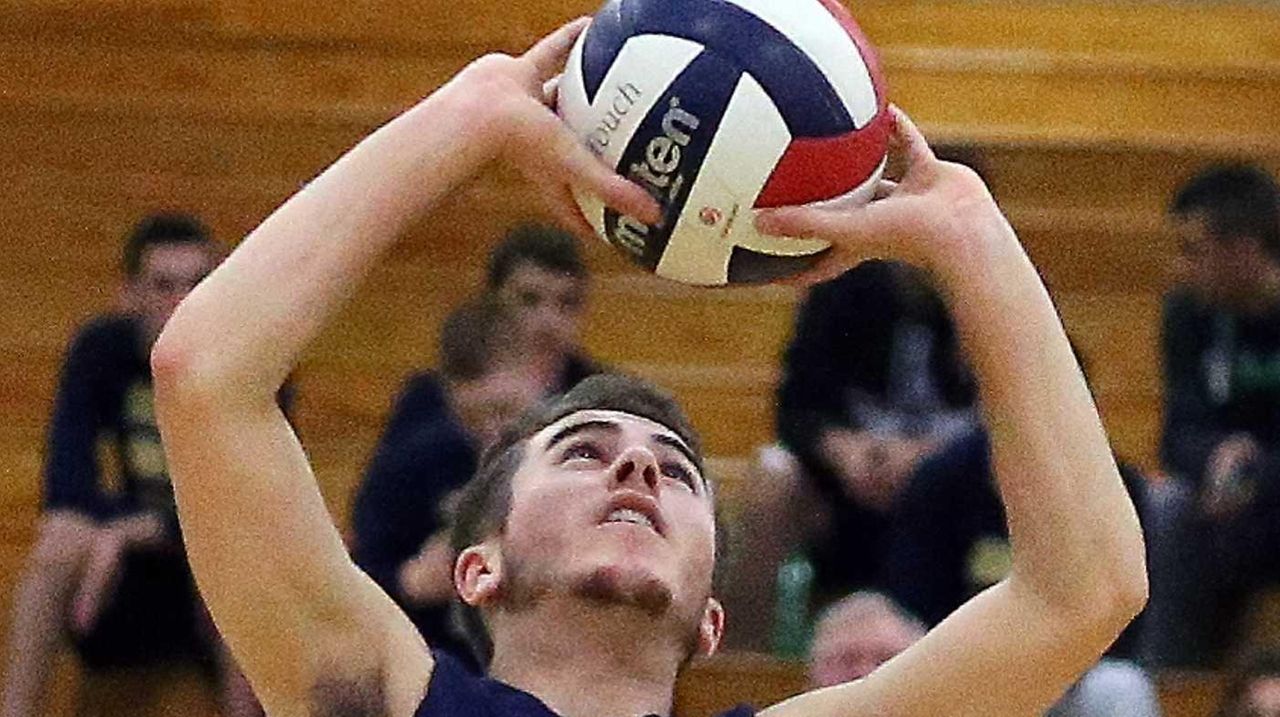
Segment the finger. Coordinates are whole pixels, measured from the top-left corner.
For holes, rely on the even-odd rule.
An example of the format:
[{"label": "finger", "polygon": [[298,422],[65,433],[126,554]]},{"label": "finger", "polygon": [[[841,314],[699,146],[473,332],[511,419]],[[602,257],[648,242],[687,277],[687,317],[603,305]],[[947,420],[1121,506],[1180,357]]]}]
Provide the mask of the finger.
[{"label": "finger", "polygon": [[591,24],[591,17],[581,17],[564,25],[538,42],[521,57],[533,67],[539,82],[546,82],[562,71],[572,48],[578,37]]},{"label": "finger", "polygon": [[545,142],[548,135],[553,140],[542,150],[552,152],[551,161],[555,163],[531,169],[542,174],[531,177],[536,181],[546,181],[546,167],[558,165],[566,172],[568,182],[594,194],[615,210],[653,225],[662,219],[661,209],[656,200],[638,185],[617,174],[597,156],[588,150],[572,132],[553,113],[545,112],[537,121],[545,126],[540,128],[531,127],[530,142]]},{"label": "finger", "polygon": [[563,74],[561,73],[543,83],[542,92],[542,96],[544,104],[553,108],[557,105],[558,99],[558,93]]},{"label": "finger", "polygon": [[571,231],[580,238],[588,241],[596,237],[596,231],[583,215],[571,191],[567,185],[562,187],[546,196],[546,202],[549,210],[558,224],[565,229]]},{"label": "finger", "polygon": [[888,237],[888,227],[882,226],[882,207],[874,202],[865,206],[853,209],[837,209],[817,207],[787,207],[760,211],[756,218],[756,227],[762,234],[777,236],[821,239],[840,245],[864,245],[870,247],[883,243]]},{"label": "finger", "polygon": [[905,176],[911,176],[927,169],[937,162],[936,156],[923,135],[908,115],[895,105],[890,105],[889,109],[894,119],[894,130],[890,137],[889,150],[905,167]]},{"label": "finger", "polygon": [[872,201],[882,200],[887,198],[897,191],[899,183],[893,180],[887,179],[881,179],[877,185],[873,194]]}]

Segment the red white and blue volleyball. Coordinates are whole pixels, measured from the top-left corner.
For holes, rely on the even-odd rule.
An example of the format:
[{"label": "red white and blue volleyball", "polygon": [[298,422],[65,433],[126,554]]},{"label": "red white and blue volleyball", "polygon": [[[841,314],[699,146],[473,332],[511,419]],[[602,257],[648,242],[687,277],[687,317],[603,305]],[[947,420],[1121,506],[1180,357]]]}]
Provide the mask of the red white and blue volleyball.
[{"label": "red white and blue volleyball", "polygon": [[883,171],[891,122],[877,58],[847,9],[837,0],[611,0],[600,10],[574,47],[559,88],[559,113],[592,151],[659,199],[664,218],[653,226],[611,210],[594,197],[578,191],[578,205],[599,234],[647,269],[674,281],[707,286],[768,281],[803,271],[829,248],[823,241],[762,236],[754,229],[753,217],[759,209],[798,205],[868,202]]}]

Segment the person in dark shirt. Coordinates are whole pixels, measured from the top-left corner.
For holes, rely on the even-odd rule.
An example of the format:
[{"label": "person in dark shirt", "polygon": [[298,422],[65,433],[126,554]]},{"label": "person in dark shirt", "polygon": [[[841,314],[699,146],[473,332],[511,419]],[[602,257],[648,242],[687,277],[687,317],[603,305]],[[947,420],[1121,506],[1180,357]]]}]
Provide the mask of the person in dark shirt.
[{"label": "person in dark shirt", "polygon": [[599,371],[600,367],[585,353],[580,342],[587,302],[589,278],[577,239],[563,230],[536,224],[525,224],[512,229],[490,254],[486,278],[486,289],[512,312],[527,345],[525,364],[543,380],[554,386],[557,393],[566,391],[584,378]]},{"label": "person in dark shirt", "polygon": [[1,714],[7,717],[36,715],[53,655],[64,634],[70,635],[84,663],[90,667],[126,665],[181,656],[206,656],[210,637],[182,550],[173,493],[154,413],[148,352],[175,306],[216,264],[220,251],[196,218],[177,214],[157,214],[140,221],[125,244],[121,312],[95,318],[78,330],[66,352],[55,396],[45,455],[43,508],[34,546],[15,591]]},{"label": "person in dark shirt", "polygon": [[453,552],[448,548],[446,530],[451,496],[473,477],[481,450],[496,437],[502,425],[514,419],[552,390],[527,363],[527,342],[507,306],[488,297],[468,302],[451,313],[444,325],[440,342],[441,372],[415,375],[405,385],[354,499],[353,516],[355,561],[405,610],[429,644],[469,662],[472,653],[449,626],[449,606],[454,595],[452,576]]},{"label": "person in dark shirt", "polygon": [[[671,713],[678,676],[691,659],[718,649],[726,614],[711,592],[718,553],[715,494],[696,435],[671,397],[636,379],[595,375],[514,423],[485,453],[459,499],[449,545],[456,550],[454,585],[471,627],[493,647],[484,677],[465,672],[447,653],[434,653],[394,601],[350,560],[300,445],[271,399],[293,363],[407,228],[498,160],[533,177],[565,223],[591,234],[572,197],[591,196],[634,222],[662,223],[663,211],[650,194],[603,164],[551,110],[555,80],[590,21],[584,17],[557,30],[520,57],[491,54],[467,66],[445,85],[367,137],[270,216],[175,312],[151,354],[161,429],[176,487],[185,540],[203,595],[271,715],[353,714],[392,717],[626,717]],[[937,159],[907,115],[885,106],[894,166],[904,169],[867,207],[797,207],[741,216],[769,235],[814,237],[832,244],[821,271],[841,271],[871,253],[922,264],[944,287],[981,387],[1015,551],[1009,577],[970,602],[923,639],[865,679],[798,696],[765,710],[770,717],[820,717],[1033,715],[1047,707],[1097,658],[1141,609],[1147,596],[1142,534],[1112,458],[1104,431],[1050,299],[1011,227],[976,173]]]},{"label": "person in dark shirt", "polygon": [[1181,280],[1165,299],[1162,340],[1165,398],[1161,456],[1171,481],[1160,501],[1158,534],[1153,555],[1152,660],[1171,665],[1213,664],[1230,648],[1235,626],[1246,598],[1260,587],[1280,581],[1280,400],[1280,187],[1266,171],[1252,165],[1211,167],[1186,183],[1175,196],[1168,213],[1181,245]]},{"label": "person in dark shirt", "polygon": [[[910,477],[896,505],[882,583],[891,598],[932,628],[977,594],[1002,580],[1010,570],[1012,553],[1007,520],[992,471],[989,439],[985,431],[974,429],[926,459]],[[1086,675],[1051,712],[1051,717],[1108,717],[1121,714],[1132,717],[1160,715],[1152,678],[1137,664],[1139,635],[1144,621],[1135,620],[1108,650],[1106,658]],[[1142,519],[1148,490],[1148,480],[1134,467],[1121,462],[1119,469],[1126,488]]]},{"label": "person in dark shirt", "polygon": [[813,287],[797,312],[794,334],[785,352],[775,425],[781,446],[761,449],[740,532],[754,556],[733,568],[734,584],[726,586],[726,598],[743,620],[730,636],[733,646],[763,650],[770,631],[767,624],[774,612],[769,603],[778,566],[794,550],[802,551],[814,570],[812,603],[818,608],[853,591],[876,587],[887,547],[892,506],[912,468],[937,447],[975,422],[975,387],[964,364],[952,321],[944,304],[922,272],[898,261],[868,261],[836,278]]}]

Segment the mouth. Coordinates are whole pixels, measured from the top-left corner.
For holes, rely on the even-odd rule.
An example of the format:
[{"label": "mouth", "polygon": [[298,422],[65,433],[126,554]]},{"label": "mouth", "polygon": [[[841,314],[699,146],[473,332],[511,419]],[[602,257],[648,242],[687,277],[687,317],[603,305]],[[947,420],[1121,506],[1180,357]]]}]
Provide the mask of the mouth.
[{"label": "mouth", "polygon": [[600,525],[618,524],[638,526],[652,531],[660,536],[665,535],[665,527],[656,506],[652,500],[641,496],[630,496],[624,494],[611,501],[608,507],[609,511],[601,521]]}]

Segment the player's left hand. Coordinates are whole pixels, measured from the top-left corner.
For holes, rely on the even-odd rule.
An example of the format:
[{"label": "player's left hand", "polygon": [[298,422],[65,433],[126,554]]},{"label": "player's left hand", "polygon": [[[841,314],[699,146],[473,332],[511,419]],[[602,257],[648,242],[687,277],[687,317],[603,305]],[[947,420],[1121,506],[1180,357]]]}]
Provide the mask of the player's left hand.
[{"label": "player's left hand", "polygon": [[896,107],[891,107],[896,122],[889,149],[890,167],[899,169],[898,180],[884,179],[875,198],[865,206],[855,208],[791,207],[760,211],[756,226],[764,234],[822,239],[832,243],[832,248],[814,268],[787,282],[806,286],[835,277],[864,260],[876,258],[900,260],[920,267],[936,275],[952,268],[963,269],[979,243],[998,235],[1016,238],[978,173],[963,165],[939,160],[911,119]]},{"label": "player's left hand", "polygon": [[590,23],[590,18],[581,18],[563,26],[540,41],[519,57],[497,54],[488,55],[471,64],[454,80],[469,85],[470,90],[482,93],[480,101],[497,113],[492,131],[500,144],[498,155],[542,189],[556,218],[568,228],[587,236],[595,234],[582,215],[571,192],[574,186],[597,195],[604,203],[625,214],[655,223],[661,218],[659,205],[643,188],[619,175],[586,148],[580,139],[555,115],[554,107],[559,77],[576,40]]}]

